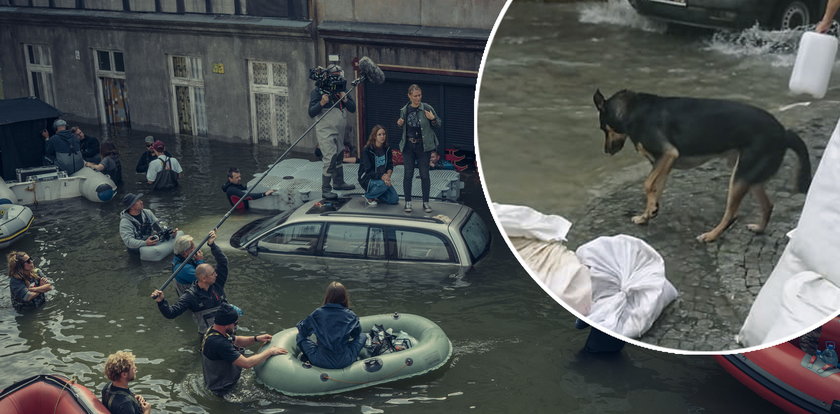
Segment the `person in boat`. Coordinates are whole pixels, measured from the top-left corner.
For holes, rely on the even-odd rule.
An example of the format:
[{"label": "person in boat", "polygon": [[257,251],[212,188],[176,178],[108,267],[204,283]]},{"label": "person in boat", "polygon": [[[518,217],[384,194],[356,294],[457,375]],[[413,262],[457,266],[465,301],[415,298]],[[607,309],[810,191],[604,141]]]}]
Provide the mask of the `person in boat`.
[{"label": "person in boat", "polygon": [[244,347],[258,343],[266,343],[271,341],[273,335],[263,334],[251,336],[239,336],[235,335],[238,324],[239,314],[235,308],[225,303],[220,306],[213,319],[213,324],[203,336],[201,348],[203,373],[205,384],[215,395],[222,396],[231,391],[238,381],[243,368],[251,368],[261,364],[270,357],[276,355],[287,354],[287,350],[281,347],[273,346],[248,357],[243,355]]},{"label": "person in boat", "polygon": [[135,361],[135,357],[131,352],[119,351],[108,356],[103,372],[104,374],[111,382],[105,385],[101,392],[101,401],[112,414],[147,414],[151,412],[152,406],[140,394],[135,394],[128,389],[129,382],[136,378],[137,370]]},{"label": "person in boat", "polygon": [[[154,137],[150,135],[145,137],[144,142],[146,150],[142,153],[138,161],[135,169],[136,173],[140,173],[145,174],[147,173],[150,162],[157,158],[152,151],[152,146],[155,141]],[[172,156],[169,152],[164,150],[164,154],[168,157]]]},{"label": "person in boat", "polygon": [[101,162],[102,158],[100,154],[101,149],[99,140],[95,137],[86,135],[81,128],[77,126],[73,126],[71,130],[78,139],[80,146],[80,151],[85,162],[89,162],[97,164]]},{"label": "person in boat", "polygon": [[109,176],[119,188],[123,184],[121,164],[119,157],[119,153],[113,143],[106,142],[101,144],[100,149],[101,158],[99,162],[86,161],[85,166],[101,172]]},{"label": "person in boat", "polygon": [[412,198],[412,184],[414,175],[415,161],[419,170],[421,182],[423,209],[427,214],[432,211],[429,202],[431,179],[430,181],[429,167],[431,152],[437,148],[439,144],[435,131],[432,127],[441,127],[442,121],[431,105],[422,102],[422,90],[417,84],[411,84],[408,89],[409,102],[400,109],[400,116],[396,124],[402,128],[402,137],[399,147],[403,153],[404,177],[404,188],[405,204],[404,211],[408,213],[412,212],[411,202]]},{"label": "person in boat", "polygon": [[46,158],[61,169],[71,175],[84,167],[84,161],[80,149],[79,140],[73,132],[67,129],[67,122],[61,119],[57,119],[53,125],[56,131],[54,135],[50,136],[46,130],[42,131],[42,136],[46,139],[45,154]]},{"label": "person in boat", "polygon": [[9,284],[11,296],[12,304],[15,310],[20,311],[28,309],[34,309],[44,305],[46,301],[45,293],[53,289],[52,283],[46,278],[41,270],[36,268],[32,258],[27,253],[23,252],[13,251],[7,255],[8,267],[8,273],[10,280]]},{"label": "person in boat", "polygon": [[[366,337],[362,330],[358,316],[350,308],[350,299],[348,290],[340,282],[334,281],[328,285],[322,306],[315,310],[306,318],[297,324],[298,333],[296,339],[297,344],[304,354],[304,360],[308,359],[314,366],[330,369],[339,369],[350,365],[358,359],[359,352],[364,345]],[[317,341],[312,341],[309,336],[315,334]]]},{"label": "person in boat", "polygon": [[[200,249],[181,269],[175,277],[176,291],[179,297],[194,283],[196,279],[195,275],[197,266],[205,263],[203,253]],[[184,235],[176,239],[173,250],[174,254],[172,262],[172,271],[175,271],[188,256],[192,253],[195,248],[193,236],[188,235]]]},{"label": "person in boat", "polygon": [[[148,246],[153,246],[158,244],[160,235],[164,230],[159,221],[152,211],[148,209],[144,209],[144,205],[141,199],[143,195],[142,193],[137,194],[129,193],[123,197],[122,202],[124,209],[120,213],[121,218],[119,227],[120,235],[125,245],[129,251],[138,252],[141,247]],[[177,228],[171,230],[171,234],[177,234]]]},{"label": "person in boat", "polygon": [[[231,206],[235,205],[245,194],[247,190],[247,187],[241,184],[241,173],[237,168],[233,167],[229,169],[227,176],[227,182],[223,184],[222,189],[226,194]],[[249,193],[247,199],[237,206],[237,211],[246,211],[249,207],[248,200],[255,200],[272,194],[276,191],[274,189],[270,189],[261,193]]]},{"label": "person in boat", "polygon": [[387,132],[383,126],[375,125],[372,129],[369,139],[362,152],[358,179],[362,188],[366,190],[364,197],[369,206],[376,206],[379,201],[388,204],[395,204],[399,203],[399,197],[391,182],[391,176],[393,171],[392,150],[387,144]]},{"label": "person in boat", "polygon": [[146,176],[148,184],[155,184],[159,174],[168,168],[175,172],[178,177],[184,172],[178,160],[170,155],[168,155],[165,149],[165,145],[162,141],[158,140],[152,144],[151,148],[154,159],[149,164]]},{"label": "person in boat", "polygon": [[220,305],[227,302],[224,287],[228,278],[228,259],[219,247],[215,244],[216,234],[215,230],[210,232],[210,236],[207,243],[216,262],[216,266],[206,263],[196,266],[195,275],[196,281],[185,290],[175,303],[171,305],[165,300],[163,291],[157,290],[153,291],[151,296],[157,303],[158,308],[162,315],[168,319],[173,319],[187,311],[192,311],[199,335],[203,335],[212,324],[214,316]]}]

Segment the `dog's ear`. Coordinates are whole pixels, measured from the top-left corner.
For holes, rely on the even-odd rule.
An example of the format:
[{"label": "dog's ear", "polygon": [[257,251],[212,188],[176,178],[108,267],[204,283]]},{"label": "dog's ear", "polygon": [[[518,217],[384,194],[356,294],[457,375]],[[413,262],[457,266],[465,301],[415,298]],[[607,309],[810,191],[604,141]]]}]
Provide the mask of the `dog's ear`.
[{"label": "dog's ear", "polygon": [[595,89],[597,90],[593,96],[593,100],[595,105],[599,112],[603,112],[604,111],[605,101],[604,97],[601,93],[599,89]]}]

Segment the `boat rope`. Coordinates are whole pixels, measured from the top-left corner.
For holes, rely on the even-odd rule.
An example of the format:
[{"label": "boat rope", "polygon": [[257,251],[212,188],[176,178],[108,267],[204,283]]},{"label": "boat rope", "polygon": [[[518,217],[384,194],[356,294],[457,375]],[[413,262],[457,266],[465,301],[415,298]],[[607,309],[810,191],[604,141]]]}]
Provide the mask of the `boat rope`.
[{"label": "boat rope", "polygon": [[[305,136],[331,111],[343,100],[339,99],[331,105],[329,109],[320,116],[297,138],[259,178],[253,186],[246,189],[245,194],[235,203],[211,230],[218,230],[229,217],[247,198],[253,190],[259,186],[263,179],[269,176],[269,172],[277,166]],[[186,264],[190,262],[191,258],[203,247],[210,238],[209,232],[204,238],[180,264],[172,273],[166,281],[157,289],[162,291],[167,287]],[[349,96],[365,78],[363,76],[352,82],[352,87],[345,94]]]},{"label": "boat rope", "polygon": [[342,383],[351,384],[365,384],[377,381],[391,377],[403,369],[409,366],[408,362],[403,364],[403,365],[396,369],[391,372],[385,374],[378,378],[365,381],[353,381],[343,380],[332,377],[328,374],[326,372],[320,371],[322,380],[325,381],[329,380]]},{"label": "boat rope", "polygon": [[75,380],[73,379],[67,379],[62,386],[54,408],[53,414],[57,414],[59,405],[62,398],[65,394],[65,390],[75,382]]}]

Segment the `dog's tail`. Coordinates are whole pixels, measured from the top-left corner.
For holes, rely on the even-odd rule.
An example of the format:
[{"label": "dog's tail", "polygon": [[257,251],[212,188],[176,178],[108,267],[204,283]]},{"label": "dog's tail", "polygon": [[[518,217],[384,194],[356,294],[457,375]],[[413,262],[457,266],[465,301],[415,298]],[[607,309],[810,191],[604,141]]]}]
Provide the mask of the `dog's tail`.
[{"label": "dog's tail", "polygon": [[786,145],[795,152],[799,160],[799,164],[800,168],[797,174],[796,183],[797,181],[797,190],[802,193],[806,193],[807,192],[811,182],[811,165],[807,147],[803,140],[794,131],[786,130]]}]

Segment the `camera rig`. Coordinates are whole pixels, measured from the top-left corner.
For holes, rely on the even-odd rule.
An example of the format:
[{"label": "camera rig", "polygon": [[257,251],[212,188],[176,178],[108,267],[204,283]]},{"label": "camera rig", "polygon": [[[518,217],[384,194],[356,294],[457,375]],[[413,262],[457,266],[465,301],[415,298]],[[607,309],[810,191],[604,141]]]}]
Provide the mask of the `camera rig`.
[{"label": "camera rig", "polygon": [[330,96],[331,101],[338,98],[338,93],[346,91],[347,81],[339,74],[332,74],[326,69],[320,66],[310,69],[309,78],[315,81],[316,86],[322,95],[326,94]]}]

